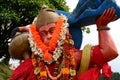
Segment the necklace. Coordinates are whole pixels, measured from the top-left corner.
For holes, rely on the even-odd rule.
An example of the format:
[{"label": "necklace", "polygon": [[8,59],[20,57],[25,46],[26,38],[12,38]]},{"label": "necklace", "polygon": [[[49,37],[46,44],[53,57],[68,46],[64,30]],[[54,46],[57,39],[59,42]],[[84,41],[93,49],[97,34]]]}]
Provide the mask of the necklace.
[{"label": "necklace", "polygon": [[[55,31],[54,32],[52,36],[53,36],[51,40],[50,41],[49,46],[47,46],[43,43],[42,42],[41,38],[39,34],[36,30],[35,24],[34,26],[33,23],[30,27],[30,31],[29,38],[28,38],[32,52],[35,54],[38,54],[43,60],[44,58],[44,61],[48,63],[49,64],[50,64],[55,61],[56,61],[60,58],[62,51],[62,46],[64,42],[66,36],[67,28],[68,24],[63,24],[64,19],[63,21],[63,19],[59,19],[58,21],[57,19]],[[49,53],[49,51],[53,51],[53,55]],[[58,43],[58,45],[56,44]],[[56,46],[57,45],[57,48]]]},{"label": "necklace", "polygon": [[[59,80],[57,79],[63,80],[61,79],[68,80],[72,80],[72,79],[76,74],[75,65],[75,61],[73,55],[74,51],[75,50],[71,48],[74,46],[70,44],[71,39],[70,41],[66,40],[63,42],[65,42],[63,48],[64,52],[62,58],[61,57],[62,61],[61,64],[57,64],[59,65],[58,68],[59,69],[61,70],[56,72],[58,74],[55,76],[53,76],[53,74],[52,75],[50,71],[52,70],[49,71],[48,66],[48,65],[52,65],[50,64],[46,65],[44,61],[41,59],[40,58],[38,55],[32,54],[32,61],[34,68],[34,74],[37,75],[38,79],[45,80],[51,79],[54,80]],[[52,67],[55,68],[55,66]],[[68,46],[69,44],[69,48]],[[54,73],[53,71],[52,74],[53,73]],[[59,60],[58,61],[59,63]]]},{"label": "necklace", "polygon": [[[39,34],[36,30],[36,29],[35,25],[31,25],[30,28],[30,32],[29,37],[28,39],[30,44],[31,50],[33,54],[32,55],[32,61],[34,68],[34,74],[38,76],[38,79],[43,79],[47,80],[49,78],[53,80],[56,80],[61,77],[62,78],[66,80],[69,80],[70,75],[71,77],[76,75],[76,70],[74,68],[74,59],[73,55],[74,51],[71,47],[74,45],[72,43],[71,45],[71,40],[67,39],[68,36],[66,36],[67,30],[67,25],[68,27],[67,20],[62,16],[63,17],[57,20],[55,30],[52,36],[52,39],[51,39],[48,47],[42,43],[42,42],[41,38]],[[62,63],[61,69],[60,67],[60,72],[55,76],[53,76],[51,75],[49,70],[47,66],[47,65],[48,65],[52,64],[54,62],[60,61],[59,60],[62,55],[62,60],[63,58],[61,65]],[[65,48],[69,45],[71,49],[67,49]],[[53,51],[53,54],[50,54],[49,51]],[[48,78],[47,76],[48,73]],[[47,64],[46,66],[46,62]]]}]

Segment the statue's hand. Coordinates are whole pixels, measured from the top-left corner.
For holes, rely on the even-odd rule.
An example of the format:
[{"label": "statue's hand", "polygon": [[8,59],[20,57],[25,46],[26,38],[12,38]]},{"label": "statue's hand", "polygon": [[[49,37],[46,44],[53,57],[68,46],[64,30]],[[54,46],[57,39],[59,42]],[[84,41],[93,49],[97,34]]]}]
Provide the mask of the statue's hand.
[{"label": "statue's hand", "polygon": [[96,21],[97,28],[98,27],[102,27],[107,26],[108,23],[114,20],[115,20],[116,17],[115,10],[114,8],[110,8],[106,10],[102,13],[102,14]]}]

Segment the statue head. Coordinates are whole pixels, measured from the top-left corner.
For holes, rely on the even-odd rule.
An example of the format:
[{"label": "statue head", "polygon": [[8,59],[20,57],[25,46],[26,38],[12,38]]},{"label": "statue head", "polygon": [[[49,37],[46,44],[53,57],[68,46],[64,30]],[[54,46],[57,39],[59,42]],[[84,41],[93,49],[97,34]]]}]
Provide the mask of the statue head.
[{"label": "statue head", "polygon": [[59,17],[59,16],[55,11],[51,9],[46,6],[43,6],[40,11],[37,17],[36,21],[35,25],[36,23],[36,26],[38,29],[42,26],[47,25],[47,24],[56,22],[56,21]]},{"label": "statue head", "polygon": [[[28,54],[29,57],[31,55],[31,51],[29,43],[28,38],[29,33],[22,33],[20,34],[15,37],[14,37],[9,46],[9,50],[10,54],[13,58],[20,59],[20,60],[25,59],[25,56],[23,55]],[[46,29],[47,33],[52,33],[54,29],[53,27],[55,23],[59,17],[59,15],[53,10],[45,6],[43,6],[40,11],[37,17],[37,18],[34,19],[33,24],[35,24],[37,28],[37,31],[41,30],[42,31],[43,31],[43,27],[46,27],[44,26],[49,27],[50,25],[50,27],[47,31]],[[49,42],[48,37],[47,40],[44,41]],[[43,38],[46,39],[46,38],[47,37]]]}]

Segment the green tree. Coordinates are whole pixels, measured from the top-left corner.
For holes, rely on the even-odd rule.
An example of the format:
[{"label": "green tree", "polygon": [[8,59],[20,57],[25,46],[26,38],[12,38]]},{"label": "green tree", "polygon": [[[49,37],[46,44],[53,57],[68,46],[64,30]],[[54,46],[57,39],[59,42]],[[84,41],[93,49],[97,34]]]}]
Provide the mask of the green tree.
[{"label": "green tree", "polygon": [[57,9],[67,11],[69,10],[68,6],[66,6],[66,4],[65,0],[0,0],[0,59],[3,55],[5,57],[4,60],[3,59],[1,63],[0,61],[0,78],[1,80],[5,80],[9,77],[11,76],[12,69],[11,71],[9,68],[8,62],[10,57],[8,50],[9,41],[11,38],[11,33],[12,31],[15,27],[24,26],[28,24],[32,23],[32,22],[34,18],[35,17],[36,17],[39,11],[42,6],[42,5],[46,5],[55,10]]},{"label": "green tree", "polygon": [[44,4],[50,7],[51,8],[56,10],[56,9],[60,10],[69,11],[69,9],[67,5],[66,4],[65,0],[0,0],[0,59],[3,55],[4,56],[9,59],[10,57],[8,50],[8,45],[10,37],[11,38],[10,34],[11,36],[11,32],[15,27],[22,26],[29,24],[33,21],[34,17],[38,14],[38,12],[43,4]]},{"label": "green tree", "polygon": [[[110,80],[120,80],[120,74],[118,72],[114,72],[111,77]],[[101,73],[100,78],[99,80],[108,80],[108,79],[102,76],[102,75]]]},{"label": "green tree", "polygon": [[120,80],[120,73],[116,72],[114,74],[113,72],[113,76],[112,74],[111,80]]}]

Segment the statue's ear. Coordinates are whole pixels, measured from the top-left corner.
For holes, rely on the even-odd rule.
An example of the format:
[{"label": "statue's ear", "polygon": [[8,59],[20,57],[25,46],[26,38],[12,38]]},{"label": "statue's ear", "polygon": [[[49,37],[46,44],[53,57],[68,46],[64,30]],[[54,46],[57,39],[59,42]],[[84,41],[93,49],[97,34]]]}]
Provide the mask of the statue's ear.
[{"label": "statue's ear", "polygon": [[28,53],[26,54],[31,55],[31,52],[28,39],[28,33],[23,33],[21,34],[20,34],[15,37],[14,37],[9,46],[9,52],[10,54],[13,58],[23,60],[24,59],[23,55],[25,54],[23,53]]}]

